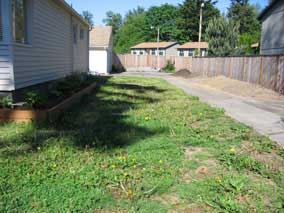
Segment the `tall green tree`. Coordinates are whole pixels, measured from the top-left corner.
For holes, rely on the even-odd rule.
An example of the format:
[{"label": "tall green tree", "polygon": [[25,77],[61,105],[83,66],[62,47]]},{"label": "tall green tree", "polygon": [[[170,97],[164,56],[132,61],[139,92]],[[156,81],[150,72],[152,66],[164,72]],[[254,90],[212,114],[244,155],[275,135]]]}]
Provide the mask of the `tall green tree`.
[{"label": "tall green tree", "polygon": [[146,28],[144,30],[146,35],[146,39],[149,41],[155,41],[157,37],[157,29],[159,26],[160,30],[160,39],[163,41],[172,41],[177,40],[179,34],[179,30],[177,24],[177,20],[179,16],[179,12],[178,8],[172,5],[167,4],[163,4],[165,5],[151,7],[146,13],[145,20],[145,26]]},{"label": "tall green tree", "polygon": [[140,6],[139,6],[136,8],[128,11],[125,16],[124,21],[127,21],[128,18],[132,16],[135,16],[141,14],[145,12],[145,8],[144,8]]},{"label": "tall green tree", "polygon": [[145,13],[141,13],[141,14],[132,15],[127,18],[124,23],[122,27],[118,31],[116,36],[116,40],[114,50],[117,53],[126,53],[130,51],[130,48],[138,43],[144,42],[146,39],[145,37],[146,33],[141,29],[144,29],[145,23]]},{"label": "tall green tree", "polygon": [[[185,0],[183,4],[180,5],[180,17],[178,20],[178,27],[181,31],[178,37],[180,42],[197,41],[198,41],[199,30],[200,16],[200,12],[201,4],[205,1],[201,0]],[[210,20],[211,20],[216,17],[220,17],[220,12],[215,6],[215,5],[217,1],[213,0],[207,0],[203,9],[203,21],[202,25],[204,30],[206,28]]]},{"label": "tall green tree", "polygon": [[239,22],[240,26],[239,30],[240,34],[249,33],[255,33],[256,31],[260,31],[260,24],[258,20],[257,19],[257,12],[254,6],[249,4],[249,0],[231,0],[231,4],[228,10],[228,18],[236,22]]},{"label": "tall green tree", "polygon": [[108,26],[112,26],[113,28],[114,35],[121,27],[123,22],[121,14],[113,12],[114,11],[109,11],[107,12],[106,13],[106,17],[107,18],[103,19],[103,23]]},{"label": "tall green tree", "polygon": [[91,28],[93,28],[94,24],[93,18],[93,14],[91,12],[87,11],[83,11],[82,14],[83,18],[88,22]]},{"label": "tall green tree", "polygon": [[237,48],[239,41],[239,23],[235,23],[235,22],[231,20],[231,21],[227,20],[226,18],[222,16],[222,17],[212,19],[208,24],[208,25],[205,32],[205,38],[207,42],[208,40],[209,46],[209,53],[210,55],[219,56],[224,56],[240,54],[240,49]]}]

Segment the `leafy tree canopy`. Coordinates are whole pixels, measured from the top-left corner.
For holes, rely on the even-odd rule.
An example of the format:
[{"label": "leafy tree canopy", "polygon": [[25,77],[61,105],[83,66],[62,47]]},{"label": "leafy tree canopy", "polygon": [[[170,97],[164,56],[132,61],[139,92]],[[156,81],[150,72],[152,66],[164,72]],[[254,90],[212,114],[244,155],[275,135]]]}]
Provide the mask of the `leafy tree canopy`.
[{"label": "leafy tree canopy", "polygon": [[146,40],[151,41],[155,41],[157,37],[157,29],[159,26],[160,30],[160,39],[163,41],[176,41],[178,36],[179,32],[177,24],[177,19],[179,15],[179,11],[177,7],[167,4],[163,4],[165,5],[151,7],[146,13],[145,20],[145,29],[144,29],[146,37]]},{"label": "leafy tree canopy", "polygon": [[106,13],[106,17],[107,18],[103,19],[103,23],[108,26],[112,26],[113,28],[114,35],[121,27],[123,22],[122,23],[122,18],[121,14],[117,13],[114,13],[113,11],[109,11]]},{"label": "leafy tree canopy", "polygon": [[[200,12],[201,4],[205,1],[201,0],[185,0],[183,4],[180,5],[180,16],[178,22],[178,27],[181,31],[179,35],[179,39],[182,43],[190,41],[198,41],[199,30]],[[216,17],[220,17],[220,13],[218,9],[213,5],[215,5],[217,1],[213,0],[207,0],[204,6],[203,11],[203,23],[202,25],[204,30],[206,28],[210,20],[211,20]]]},{"label": "leafy tree canopy", "polygon": [[87,11],[83,11],[82,14],[83,18],[88,22],[92,29],[93,25],[94,27],[93,14],[91,12]]},{"label": "leafy tree canopy", "polygon": [[206,39],[209,43],[209,54],[212,55],[221,56],[225,56],[239,54],[239,49],[237,49],[237,48],[239,41],[239,24],[232,21],[233,20],[229,21],[224,17],[218,17],[220,18],[215,18],[210,21],[207,28],[206,27],[205,37]]},{"label": "leafy tree canopy", "polygon": [[114,51],[117,53],[125,53],[129,52],[130,48],[138,43],[144,42],[146,40],[145,35],[146,35],[144,31],[141,28],[143,29],[143,26],[145,26],[145,13],[140,13],[142,14],[133,15],[129,16],[125,21],[122,27],[117,33],[115,40],[115,44]]},{"label": "leafy tree canopy", "polygon": [[257,12],[254,6],[250,5],[248,0],[231,0],[231,5],[229,9],[228,10],[228,18],[240,24],[240,34],[249,33],[255,33],[256,31],[260,31],[260,24],[258,20],[257,19]]}]

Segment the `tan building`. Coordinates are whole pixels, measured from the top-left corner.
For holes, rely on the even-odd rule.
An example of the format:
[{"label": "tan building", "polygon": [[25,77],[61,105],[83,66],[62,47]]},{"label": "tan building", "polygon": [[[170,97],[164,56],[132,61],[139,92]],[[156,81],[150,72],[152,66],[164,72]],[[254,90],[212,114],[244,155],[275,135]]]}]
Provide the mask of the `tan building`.
[{"label": "tan building", "polygon": [[[131,54],[134,55],[151,55],[170,56],[176,56],[177,54],[177,49],[179,46],[178,42],[158,42],[160,43],[154,42],[146,42],[135,45],[131,49]],[[159,48],[159,53],[158,51]]]},{"label": "tan building", "polygon": [[178,56],[188,57],[189,56],[199,56],[198,53],[199,48],[201,52],[201,56],[207,56],[208,52],[209,44],[206,42],[189,42],[182,45],[177,48],[178,50]]}]

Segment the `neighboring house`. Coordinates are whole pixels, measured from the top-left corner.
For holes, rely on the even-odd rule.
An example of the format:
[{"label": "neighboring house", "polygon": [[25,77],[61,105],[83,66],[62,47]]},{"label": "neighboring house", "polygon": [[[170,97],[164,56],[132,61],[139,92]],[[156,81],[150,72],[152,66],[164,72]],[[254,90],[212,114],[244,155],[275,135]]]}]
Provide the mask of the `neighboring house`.
[{"label": "neighboring house", "polygon": [[107,74],[111,72],[112,68],[112,54],[113,44],[112,31],[112,27],[110,26],[98,26],[93,29],[90,33],[90,39],[89,56],[90,72],[98,73],[103,74]]},{"label": "neighboring house", "polygon": [[[170,56],[176,56],[177,52],[177,47],[179,47],[179,46],[178,42],[144,42],[132,47],[131,50],[131,54],[134,55],[151,55]],[[159,53],[158,51],[159,48]]]},{"label": "neighboring house", "polygon": [[209,46],[207,42],[188,42],[178,47],[178,56],[188,57],[189,56],[199,56],[198,54],[200,48],[201,54],[201,56],[207,56],[208,52],[208,48]]},{"label": "neighboring house", "polygon": [[89,26],[87,22],[73,9],[63,0],[0,0],[0,93],[4,94],[6,93],[15,94],[19,89],[61,78],[75,71],[88,71]]},{"label": "neighboring house", "polygon": [[260,14],[259,19],[262,23],[262,32],[260,48],[260,54],[267,55],[284,54],[284,0],[274,0],[268,7],[264,9],[264,11]]}]

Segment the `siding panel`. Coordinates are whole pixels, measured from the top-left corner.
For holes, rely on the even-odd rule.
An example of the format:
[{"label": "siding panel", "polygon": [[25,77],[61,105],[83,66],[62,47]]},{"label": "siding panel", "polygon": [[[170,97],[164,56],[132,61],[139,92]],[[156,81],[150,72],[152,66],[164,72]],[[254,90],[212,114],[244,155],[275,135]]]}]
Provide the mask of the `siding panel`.
[{"label": "siding panel", "polygon": [[7,45],[0,44],[0,91],[10,91],[14,89],[13,79],[12,74],[12,69],[11,52],[9,46]]},{"label": "siding panel", "polygon": [[[31,46],[26,46],[14,45],[14,67],[15,85],[17,89],[32,85],[37,84],[56,79],[61,78],[73,72],[73,60],[86,56],[80,53],[80,51],[84,53],[81,49],[73,55],[72,21],[71,15],[52,0],[39,0],[33,1],[32,22],[32,33]],[[83,69],[87,67],[83,62],[77,66]],[[88,49],[88,43],[85,41],[86,53]]]}]

